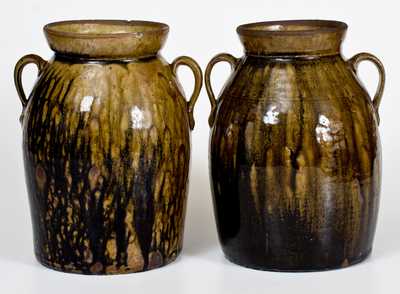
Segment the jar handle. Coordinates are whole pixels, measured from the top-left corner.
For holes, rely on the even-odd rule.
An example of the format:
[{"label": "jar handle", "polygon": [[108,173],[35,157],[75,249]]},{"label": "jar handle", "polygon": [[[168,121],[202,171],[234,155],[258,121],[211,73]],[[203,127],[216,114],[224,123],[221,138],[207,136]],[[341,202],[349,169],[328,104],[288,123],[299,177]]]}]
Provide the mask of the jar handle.
[{"label": "jar handle", "polygon": [[35,64],[37,66],[38,70],[38,76],[42,75],[43,70],[47,64],[47,61],[43,60],[40,56],[34,54],[30,54],[25,56],[24,56],[19,60],[15,66],[14,73],[14,81],[15,85],[18,95],[23,107],[22,114],[20,118],[20,122],[22,123],[23,115],[26,105],[27,107],[28,100],[26,97],[23,87],[22,82],[22,76],[23,70],[25,66],[31,63]]},{"label": "jar handle", "polygon": [[350,60],[349,58],[348,63],[355,74],[357,75],[357,69],[360,62],[365,61],[369,61],[373,63],[377,68],[379,72],[379,82],[376,93],[372,101],[373,106],[375,110],[378,124],[378,126],[380,121],[379,114],[379,108],[381,101],[384,89],[385,83],[385,70],[383,65],[381,61],[375,56],[369,53],[360,53],[353,56]]},{"label": "jar handle", "polygon": [[23,56],[17,63],[15,67],[14,74],[14,81],[16,89],[23,107],[25,108],[28,102],[28,99],[27,99],[23,89],[22,80],[22,73],[25,66],[31,63],[35,64],[37,66],[38,70],[38,76],[42,73],[44,68],[47,64],[48,63],[39,56],[34,54],[30,54],[30,55]]},{"label": "jar handle", "polygon": [[205,83],[206,89],[210,102],[211,106],[211,110],[208,122],[210,127],[212,127],[214,123],[216,114],[217,106],[217,101],[215,97],[215,95],[212,89],[210,78],[212,70],[215,64],[222,61],[228,62],[231,66],[232,73],[236,68],[238,64],[239,59],[227,53],[220,53],[212,58],[208,64],[205,73]]},{"label": "jar handle", "polygon": [[193,130],[195,123],[193,113],[194,107],[200,93],[202,85],[202,72],[200,67],[197,62],[193,59],[187,56],[180,56],[173,61],[171,65],[174,75],[177,76],[177,68],[181,65],[185,65],[189,67],[192,71],[194,75],[195,82],[194,83],[194,89],[190,99],[186,104],[188,114],[189,118],[189,125],[191,130]]}]

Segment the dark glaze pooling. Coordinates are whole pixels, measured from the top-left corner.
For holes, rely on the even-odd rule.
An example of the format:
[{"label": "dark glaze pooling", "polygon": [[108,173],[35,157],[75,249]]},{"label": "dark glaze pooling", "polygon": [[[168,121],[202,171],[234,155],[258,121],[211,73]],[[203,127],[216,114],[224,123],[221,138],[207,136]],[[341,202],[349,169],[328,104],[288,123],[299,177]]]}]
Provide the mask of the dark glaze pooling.
[{"label": "dark glaze pooling", "polygon": [[256,56],[246,55],[234,65],[235,70],[219,97],[216,119],[212,122],[212,135],[210,149],[211,178],[215,212],[220,240],[226,257],[237,264],[258,269],[284,271],[313,271],[343,267],[359,262],[368,256],[371,250],[377,219],[381,179],[381,153],[376,112],[368,95],[347,62],[338,54],[299,56]]}]

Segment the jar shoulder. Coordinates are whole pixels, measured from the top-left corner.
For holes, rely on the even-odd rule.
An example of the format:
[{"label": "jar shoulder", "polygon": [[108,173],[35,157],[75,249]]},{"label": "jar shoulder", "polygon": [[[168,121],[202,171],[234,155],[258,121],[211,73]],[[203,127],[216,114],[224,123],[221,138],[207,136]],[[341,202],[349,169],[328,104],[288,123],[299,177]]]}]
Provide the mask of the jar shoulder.
[{"label": "jar shoulder", "polygon": [[90,119],[113,120],[121,120],[128,119],[131,124],[135,120],[145,120],[146,116],[152,123],[156,121],[173,124],[173,120],[180,119],[186,121],[185,99],[168,63],[161,56],[143,60],[124,62],[88,62],[76,60],[68,60],[56,57],[50,61],[47,67],[39,78],[31,94],[26,112],[26,120],[44,121],[49,119],[56,120],[64,120],[73,116],[78,120],[84,117],[90,117]]},{"label": "jar shoulder", "polygon": [[317,122],[324,117],[332,122],[340,122],[357,119],[367,121],[373,124],[375,119],[375,114],[369,95],[345,61],[339,56],[326,57],[313,60],[274,59],[250,57],[243,58],[240,64],[227,83],[220,95],[217,119],[220,124],[229,123],[233,121],[241,122],[254,121],[273,123],[279,117],[290,117],[294,113],[303,113],[305,119]]},{"label": "jar shoulder", "polygon": [[185,142],[189,142],[189,124],[186,109],[186,102],[169,65],[161,57],[157,57],[139,61],[125,62],[75,62],[54,58],[37,81],[25,111],[24,128],[26,135],[39,137],[48,132],[59,135],[63,134],[67,138],[77,132],[84,137],[93,137],[93,134],[104,133],[110,134],[110,140],[117,140],[130,134],[151,134],[157,136],[167,132],[172,139]]},{"label": "jar shoulder", "polygon": [[103,99],[112,98],[116,95],[113,91],[124,91],[122,90],[135,91],[139,97],[139,92],[151,91],[151,95],[144,98],[151,99],[160,99],[164,91],[178,95],[180,90],[169,64],[160,56],[156,56],[138,60],[88,60],[76,58],[71,58],[55,56],[48,63],[48,65],[38,79],[34,89],[31,94],[31,98],[38,96],[48,98],[57,98],[57,95],[52,96],[47,94],[53,89],[55,84],[65,83],[69,83],[73,89],[78,89],[81,91],[92,92]]},{"label": "jar shoulder", "polygon": [[221,94],[221,98],[237,98],[255,100],[264,100],[268,99],[283,100],[291,100],[302,99],[308,102],[327,99],[330,97],[336,98],[344,96],[358,96],[363,97],[368,95],[360,82],[352,71],[350,67],[340,55],[335,55],[311,59],[303,59],[283,57],[278,57],[270,58],[250,56],[244,56],[225,86]]},{"label": "jar shoulder", "polygon": [[[215,154],[221,154],[222,146],[229,146],[234,153],[242,148],[250,151],[247,160],[253,159],[270,150],[276,150],[278,155],[285,152],[289,154],[299,150],[312,154],[320,152],[325,154],[355,154],[365,152],[372,155],[366,158],[379,158],[380,150],[379,135],[376,115],[369,97],[343,59],[339,58],[320,61],[283,62],[279,60],[274,62],[254,60],[249,58],[241,63],[221,94],[215,124],[212,131],[212,148]],[[262,165],[266,164],[264,158],[258,163]],[[347,160],[344,155],[343,162]],[[242,150],[242,154],[247,154]]]}]

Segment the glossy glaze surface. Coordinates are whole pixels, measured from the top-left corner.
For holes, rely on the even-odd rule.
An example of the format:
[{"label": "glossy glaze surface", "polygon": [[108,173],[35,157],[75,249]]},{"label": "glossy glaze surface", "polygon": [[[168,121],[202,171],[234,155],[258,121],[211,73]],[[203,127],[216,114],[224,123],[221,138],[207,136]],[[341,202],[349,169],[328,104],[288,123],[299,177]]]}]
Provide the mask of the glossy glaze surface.
[{"label": "glossy glaze surface", "polygon": [[[371,251],[378,213],[381,178],[381,151],[378,130],[377,109],[355,75],[353,63],[344,61],[337,47],[338,40],[320,46],[329,49],[327,54],[318,47],[311,53],[310,43],[296,44],[296,48],[305,49],[295,54],[283,52],[287,43],[282,44],[282,52],[266,54],[248,54],[238,60],[226,54],[217,56],[206,71],[206,84],[212,101],[213,94],[209,85],[209,75],[215,60],[225,60],[233,65],[234,71],[225,86],[215,106],[216,117],[211,116],[212,135],[210,149],[211,178],[215,212],[220,240],[226,257],[237,264],[258,269],[284,271],[306,271],[323,270],[348,266],[364,259]],[[244,43],[246,51],[257,51],[248,39]],[[344,30],[342,23],[334,34],[341,40]],[[277,47],[279,43],[269,33],[266,48],[274,41]],[[320,38],[318,27],[311,37]],[[296,43],[296,34],[292,32],[290,38]],[[379,91],[383,91],[383,76]]]},{"label": "glossy glaze surface", "polygon": [[[192,113],[201,85],[201,72],[196,63],[187,57],[178,58],[171,66],[160,55],[144,56],[137,59],[103,60],[95,56],[78,58],[64,53],[58,54],[42,68],[37,82],[24,110],[23,127],[23,151],[34,233],[35,254],[41,263],[51,268],[63,271],[90,274],[111,274],[144,271],[162,266],[174,260],[182,249],[190,151],[190,130],[194,125]],[[186,64],[194,68],[196,79],[195,91],[189,103],[185,100],[175,75],[176,67],[181,64]],[[152,47],[160,48],[162,44],[156,44]]]}]

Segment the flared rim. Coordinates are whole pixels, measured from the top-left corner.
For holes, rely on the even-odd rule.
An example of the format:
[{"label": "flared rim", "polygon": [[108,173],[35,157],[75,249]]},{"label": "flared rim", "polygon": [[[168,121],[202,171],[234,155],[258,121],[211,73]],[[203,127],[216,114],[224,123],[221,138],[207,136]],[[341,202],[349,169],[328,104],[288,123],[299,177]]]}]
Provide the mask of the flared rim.
[{"label": "flared rim", "polygon": [[250,36],[256,36],[260,37],[265,36],[280,35],[284,36],[293,35],[306,35],[322,33],[327,32],[339,32],[343,31],[347,29],[347,24],[343,22],[339,21],[329,20],[280,20],[276,21],[270,21],[251,23],[241,25],[237,27],[237,32],[239,35]]},{"label": "flared rim", "polygon": [[[62,37],[87,39],[102,38],[120,38],[133,36],[134,37],[140,34],[147,34],[167,32],[169,31],[169,27],[166,23],[138,20],[69,20],[67,21],[59,21],[50,23],[44,26],[44,30],[46,34],[49,34]],[[90,30],[88,27],[85,31],[85,26],[90,26]],[[104,32],[100,32],[102,28]],[[75,28],[75,31],[71,31]]]},{"label": "flared rim", "polygon": [[44,28],[44,32],[51,49],[60,55],[72,55],[86,58],[105,59],[124,59],[141,58],[151,56],[155,56],[163,46],[167,38],[169,28],[166,24],[157,22],[138,20],[68,20],[47,24]]}]

